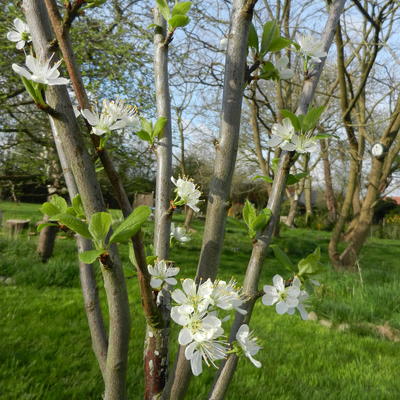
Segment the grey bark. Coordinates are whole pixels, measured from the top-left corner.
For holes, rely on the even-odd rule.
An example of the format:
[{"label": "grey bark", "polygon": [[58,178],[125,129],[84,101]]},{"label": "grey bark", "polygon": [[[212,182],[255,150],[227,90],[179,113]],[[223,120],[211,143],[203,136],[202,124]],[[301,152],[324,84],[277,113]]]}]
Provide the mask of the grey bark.
[{"label": "grey bark", "polygon": [[[283,152],[280,161],[278,171],[275,177],[270,198],[268,202],[268,207],[271,211],[272,215],[268,225],[262,234],[258,236],[253,248],[246,272],[243,288],[244,293],[250,298],[245,307],[248,312],[244,317],[241,313],[236,313],[235,320],[232,326],[230,336],[230,341],[235,340],[237,331],[243,323],[248,323],[250,320],[255,301],[257,297],[259,279],[266,252],[271,241],[275,226],[278,222],[277,217],[280,207],[282,196],[286,183],[286,179],[290,169],[291,159],[289,153]],[[219,400],[223,399],[229,386],[237,365],[236,354],[230,354],[225,362],[221,365],[218,376],[209,397],[210,400]],[[322,62],[315,66],[309,78],[304,83],[302,93],[296,114],[305,114],[314,95],[323,67],[325,63],[325,58]],[[330,7],[328,20],[325,27],[322,39],[324,45],[324,49],[327,53],[332,43],[337,24],[344,7],[345,0],[336,0]]]},{"label": "grey bark", "polygon": [[[85,309],[92,341],[92,346],[98,362],[104,381],[106,376],[106,364],[108,341],[102,311],[100,305],[94,269],[92,265],[79,262],[79,271]],[[79,193],[71,170],[60,139],[57,133],[56,128],[52,119],[50,119],[51,128],[59,159],[63,174],[71,201]],[[79,235],[76,235],[77,246],[79,252],[87,251],[92,249],[91,241]]]},{"label": "grey bark", "polygon": [[[197,272],[196,280],[215,279],[222,249],[228,202],[233,174],[237,153],[239,137],[242,102],[245,79],[248,31],[252,16],[253,10],[256,0],[234,0],[231,17],[229,37],[225,66],[225,70],[219,141],[216,146],[216,157],[213,175],[210,186],[202,247]],[[191,374],[190,365],[184,355],[184,348],[180,347],[174,369],[170,375],[162,399],[179,400],[183,398],[187,390]]]},{"label": "grey bark", "polygon": [[158,7],[154,7],[154,23],[162,27],[163,31],[154,35],[154,69],[156,96],[157,117],[166,117],[168,121],[164,129],[163,136],[159,141],[156,150],[157,167],[156,178],[155,209],[155,217],[154,246],[159,259],[168,259],[170,235],[170,216],[168,212],[170,205],[170,197],[172,166],[172,149],[171,108],[169,88],[168,63],[168,43],[165,43],[166,35],[166,22],[159,11]]},{"label": "grey bark", "polygon": [[[107,299],[110,319],[109,324],[109,340],[106,364],[105,389],[105,400],[126,400],[126,376],[128,347],[130,328],[130,317],[128,297],[124,275],[117,251],[114,246],[110,251],[110,263],[108,268],[102,267],[102,271]],[[70,167],[73,173],[77,187],[81,196],[85,212],[88,218],[94,213],[106,210],[102,194],[96,176],[94,166],[86,149],[75,118],[70,100],[65,86],[49,86],[46,91],[46,101],[55,111],[57,116],[51,116],[52,121],[62,143]],[[24,12],[31,32],[34,48],[38,57],[43,60],[49,58],[48,45],[53,38],[46,10],[42,1],[36,0],[23,0],[23,6]]]}]

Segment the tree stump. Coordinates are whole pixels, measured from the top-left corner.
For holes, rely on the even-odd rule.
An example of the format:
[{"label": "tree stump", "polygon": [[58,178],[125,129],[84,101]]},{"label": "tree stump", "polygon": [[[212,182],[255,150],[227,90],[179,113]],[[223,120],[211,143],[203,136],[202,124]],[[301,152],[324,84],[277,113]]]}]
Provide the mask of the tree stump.
[{"label": "tree stump", "polygon": [[[54,246],[56,238],[57,233],[59,229],[58,226],[45,226],[40,232],[37,248],[36,250],[43,263],[47,262],[49,258],[53,255]],[[44,220],[39,222],[38,225],[42,223],[48,223],[48,217],[46,216]]]},{"label": "tree stump", "polygon": [[9,235],[14,237],[18,235],[22,230],[29,227],[30,220],[14,219],[10,219],[5,222],[5,228]]}]

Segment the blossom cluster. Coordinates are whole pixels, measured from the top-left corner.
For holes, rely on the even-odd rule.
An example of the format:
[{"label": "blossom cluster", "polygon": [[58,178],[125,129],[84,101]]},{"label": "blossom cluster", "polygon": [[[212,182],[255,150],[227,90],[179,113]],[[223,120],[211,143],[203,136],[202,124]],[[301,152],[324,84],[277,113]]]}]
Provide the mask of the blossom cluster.
[{"label": "blossom cluster", "polygon": [[304,306],[304,302],[309,296],[305,290],[301,290],[301,281],[296,275],[290,284],[286,285],[282,277],[278,274],[273,277],[273,286],[269,285],[265,285],[263,289],[265,293],[262,298],[262,301],[264,305],[270,306],[275,304],[277,314],[283,314],[287,313],[291,315],[294,314],[296,309],[299,311],[302,318],[304,320],[308,319],[308,314]]},{"label": "blossom cluster", "polygon": [[299,153],[303,153],[314,152],[317,150],[317,139],[309,133],[296,134],[290,118],[284,118],[281,123],[274,123],[271,129],[272,133],[271,137],[267,143],[267,147],[274,147],[279,146],[282,150],[291,151],[295,151]]},{"label": "blossom cluster", "polygon": [[12,30],[7,33],[7,39],[11,41],[16,43],[16,48],[19,50],[23,49],[27,43],[31,42],[31,37],[29,28],[27,24],[19,18],[16,18],[15,20],[14,18]]},{"label": "blossom cluster", "polygon": [[[181,345],[185,346],[185,358],[190,361],[192,371],[195,376],[201,374],[203,361],[208,365],[215,365],[216,361],[226,358],[229,346],[224,337],[223,321],[218,316],[218,310],[236,310],[243,314],[247,312],[240,307],[246,301],[234,281],[227,282],[223,281],[211,282],[210,278],[197,286],[193,279],[185,279],[182,284],[182,289],[176,289],[170,294],[176,304],[171,310],[171,318],[182,327],[179,333],[178,340]],[[247,325],[241,325],[247,327],[241,328],[237,336],[237,342],[243,353],[258,367],[262,365],[253,357],[261,347],[257,345],[256,340],[250,333]]]},{"label": "blossom cluster", "polygon": [[119,130],[128,127],[138,127],[139,121],[137,114],[137,108],[127,104],[122,100],[110,101],[104,98],[102,105],[101,113],[96,107],[93,111],[84,108],[81,112],[84,117],[92,127],[92,133],[99,136],[110,133],[112,131]]},{"label": "blossom cluster", "polygon": [[177,195],[174,201],[174,205],[179,206],[184,204],[191,208],[194,212],[198,212],[201,210],[197,206],[200,200],[201,192],[197,189],[195,184],[192,181],[185,177],[176,179],[173,177],[171,177],[171,181],[176,187],[175,191]]}]

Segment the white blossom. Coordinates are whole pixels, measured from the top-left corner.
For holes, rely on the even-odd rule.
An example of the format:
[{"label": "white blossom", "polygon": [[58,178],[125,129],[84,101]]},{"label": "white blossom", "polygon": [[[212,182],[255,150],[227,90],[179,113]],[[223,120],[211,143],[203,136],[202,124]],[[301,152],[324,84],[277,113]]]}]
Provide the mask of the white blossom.
[{"label": "white blossom", "polygon": [[193,375],[197,376],[201,374],[202,370],[202,361],[204,360],[207,366],[212,365],[215,367],[215,361],[226,358],[227,346],[225,342],[217,340],[218,335],[216,332],[210,331],[206,340],[198,341],[194,341],[188,345],[185,350],[185,358],[190,361]]},{"label": "white blossom", "polygon": [[12,69],[17,73],[27,79],[41,84],[48,85],[65,85],[69,83],[68,79],[59,77],[60,73],[59,74],[58,68],[62,62],[61,60],[56,63],[52,66],[50,66],[51,59],[53,56],[48,60],[44,62],[42,62],[30,55],[27,55],[25,63],[29,70],[16,64],[12,64]]},{"label": "white blossom", "polygon": [[[296,280],[296,284],[286,287],[283,278],[278,274],[273,277],[273,286],[265,285],[263,289],[265,293],[262,298],[263,304],[268,305],[272,305],[276,304],[276,312],[279,314],[283,314],[287,312],[291,308],[295,308],[299,303],[298,296],[299,298],[300,290]],[[294,280],[298,279],[296,276]]]},{"label": "white blossom", "polygon": [[292,70],[287,67],[289,63],[289,58],[286,56],[281,56],[277,61],[275,65],[275,66],[279,73],[280,78],[284,80],[287,80],[293,78],[294,74]]},{"label": "white blossom", "polygon": [[31,37],[29,28],[27,24],[19,18],[15,18],[13,22],[13,29],[7,33],[7,39],[13,42],[16,42],[16,48],[19,50],[23,49],[26,44],[27,43],[31,41]]},{"label": "white blossom", "polygon": [[268,147],[273,147],[280,146],[281,148],[289,143],[294,135],[295,131],[293,126],[289,118],[285,118],[282,120],[282,124],[278,123],[273,124],[272,129],[272,135],[267,144]]},{"label": "white blossom", "polygon": [[[308,318],[308,313],[306,309],[305,308],[304,303],[309,297],[308,293],[304,290],[300,290],[300,293],[298,297],[298,305],[295,307],[291,308],[286,312],[291,315],[294,314],[296,308],[298,310],[303,320],[307,320]],[[299,278],[295,277],[293,282],[293,286],[295,285],[299,287],[299,290],[301,284]]]},{"label": "white blossom", "polygon": [[150,284],[152,288],[157,289],[161,287],[164,282],[170,285],[176,285],[177,281],[174,277],[179,273],[180,269],[177,267],[168,267],[168,266],[165,260],[160,260],[162,261],[155,262],[154,266],[148,264],[148,270],[151,276]]},{"label": "white blossom", "polygon": [[240,327],[236,335],[236,339],[238,343],[242,349],[246,357],[248,357],[253,364],[258,368],[262,367],[261,366],[261,362],[253,358],[262,347],[257,344],[257,338],[253,336],[253,333],[249,331],[249,326],[243,323]]},{"label": "white blossom", "polygon": [[200,313],[206,311],[209,305],[212,301],[210,297],[213,289],[213,285],[210,279],[201,284],[197,288],[195,281],[192,279],[185,279],[182,284],[183,291],[179,289],[174,290],[171,294],[173,300],[180,305],[188,306],[191,311],[190,312],[196,311]]},{"label": "white blossom", "polygon": [[211,297],[212,301],[215,306],[224,310],[229,310],[234,309],[243,315],[247,314],[247,311],[240,308],[244,301],[244,299],[236,285],[236,281],[232,280],[227,283],[224,281],[219,281],[215,282],[213,290],[210,297]]},{"label": "white blossom", "polygon": [[85,109],[81,111],[82,114],[92,127],[93,134],[100,136],[110,132],[114,130],[118,130],[123,129],[126,125],[126,121],[116,118],[116,115],[111,113],[109,110],[109,106],[110,102],[104,98],[101,114],[97,109],[92,111]]},{"label": "white blossom", "polygon": [[317,145],[317,140],[311,136],[303,135],[294,135],[292,138],[290,143],[286,143],[282,146],[280,147],[284,150],[289,151],[295,151],[299,153],[310,153],[315,152],[318,150]]},{"label": "white blossom", "polygon": [[192,311],[190,306],[183,305],[174,307],[171,310],[171,318],[178,324],[183,326],[178,337],[178,342],[182,345],[186,345],[193,341],[201,341],[208,340],[211,334],[216,337],[222,336],[224,332],[221,324],[222,324],[221,320],[214,315],[208,314],[205,312],[200,313]]},{"label": "white blossom", "polygon": [[296,39],[300,47],[300,51],[305,57],[310,57],[313,62],[317,63],[321,62],[321,58],[327,56],[327,54],[324,50],[324,43],[320,40],[316,39],[313,35],[297,35]]},{"label": "white blossom", "polygon": [[129,127],[133,127],[137,128],[140,123],[137,112],[137,108],[125,103],[123,100],[119,99],[114,101],[114,100],[105,103],[105,108],[107,113],[111,115],[115,120],[120,120],[125,122],[125,126]]},{"label": "white blossom", "polygon": [[187,234],[186,229],[183,227],[179,227],[174,225],[174,223],[172,223],[171,226],[171,234],[170,232],[171,237],[176,239],[179,242],[183,243],[187,242],[191,240],[191,238],[189,234]]},{"label": "white blossom", "polygon": [[175,191],[176,191],[181,203],[186,205],[191,208],[195,212],[199,211],[197,204],[201,195],[201,191],[197,190],[195,184],[189,180],[184,178],[178,178],[178,180],[171,176],[171,180],[176,187]]}]

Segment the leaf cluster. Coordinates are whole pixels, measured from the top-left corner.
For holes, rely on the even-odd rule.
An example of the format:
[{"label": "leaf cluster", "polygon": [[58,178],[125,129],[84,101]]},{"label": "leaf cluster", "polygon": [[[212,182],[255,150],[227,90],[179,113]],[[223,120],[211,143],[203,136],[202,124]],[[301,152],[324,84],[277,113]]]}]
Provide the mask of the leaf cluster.
[{"label": "leaf cluster", "polygon": [[84,216],[83,206],[79,195],[74,198],[71,207],[68,206],[66,200],[57,195],[53,195],[49,202],[45,202],[40,209],[43,214],[47,215],[52,222],[39,225],[38,231],[49,225],[64,226],[83,237],[92,239],[95,249],[80,253],[79,257],[81,261],[89,264],[94,262],[97,258],[106,253],[110,244],[117,243],[126,242],[139,231],[141,227],[147,220],[151,213],[151,209],[146,206],[139,206],[120,224],[116,228],[112,234],[110,231],[112,224],[112,215],[108,212],[100,212],[92,214],[89,223],[83,220]]},{"label": "leaf cluster", "polygon": [[173,32],[176,28],[185,26],[191,21],[187,15],[193,3],[189,1],[176,3],[175,4],[171,11],[168,5],[167,0],[156,0],[157,5],[162,15],[167,22],[169,30]]},{"label": "leaf cluster", "polygon": [[246,202],[242,212],[243,219],[246,224],[248,228],[248,232],[251,239],[255,238],[256,234],[261,231],[266,227],[271,216],[271,210],[264,208],[257,216],[257,212],[254,206],[250,201],[246,200]]},{"label": "leaf cluster", "polygon": [[154,125],[153,125],[152,121],[150,121],[144,118],[141,118],[141,129],[135,133],[139,138],[148,142],[152,147],[154,144],[156,139],[162,138],[164,133],[164,129],[167,123],[168,119],[165,117],[159,117]]}]

